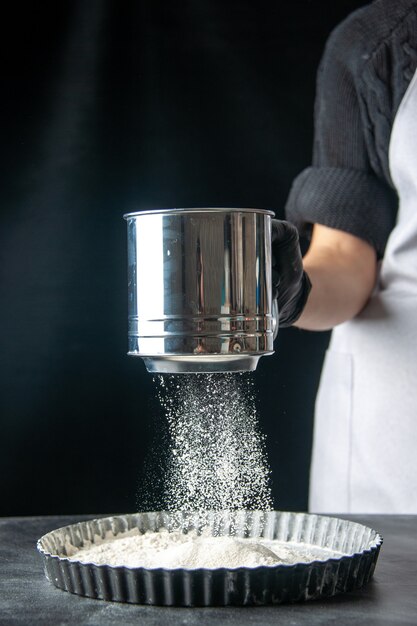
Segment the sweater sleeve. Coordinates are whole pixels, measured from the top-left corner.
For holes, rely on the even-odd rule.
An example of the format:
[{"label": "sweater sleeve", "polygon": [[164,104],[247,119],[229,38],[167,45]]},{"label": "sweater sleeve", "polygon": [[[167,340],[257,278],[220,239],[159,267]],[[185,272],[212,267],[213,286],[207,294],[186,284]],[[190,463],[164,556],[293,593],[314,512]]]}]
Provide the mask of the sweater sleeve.
[{"label": "sweater sleeve", "polygon": [[388,236],[394,226],[397,203],[397,196],[386,180],[378,176],[371,167],[365,137],[365,127],[363,119],[363,108],[367,103],[361,105],[359,90],[361,71],[364,63],[369,62],[368,45],[361,30],[361,20],[355,13],[335,29],[328,40],[318,72],[315,111],[315,134],[312,166],[303,171],[294,181],[288,199],[286,209],[287,218],[295,224],[303,235],[308,235],[312,224],[318,223],[353,234],[369,242],[377,250],[378,258],[382,257]]}]

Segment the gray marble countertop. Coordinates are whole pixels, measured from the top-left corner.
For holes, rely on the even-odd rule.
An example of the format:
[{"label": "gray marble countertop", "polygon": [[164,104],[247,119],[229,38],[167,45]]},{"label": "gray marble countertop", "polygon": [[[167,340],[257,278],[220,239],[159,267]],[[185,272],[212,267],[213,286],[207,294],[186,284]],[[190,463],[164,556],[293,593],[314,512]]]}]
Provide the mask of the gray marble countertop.
[{"label": "gray marble countertop", "polygon": [[41,558],[36,551],[36,541],[42,535],[56,528],[97,516],[75,516],[8,518],[0,519],[0,624],[52,624],[56,626],[63,624],[81,624],[102,626],[113,625],[169,626],[250,625],[262,626],[285,623],[291,626],[325,624],[352,625],[365,624],[369,626],[382,624],[391,626],[395,624],[417,625],[417,516],[361,515],[341,516],[370,526],[382,534],[384,541],[373,579],[364,589],[321,601],[269,607],[215,608],[164,608],[112,603],[76,596],[56,588],[45,579]]}]

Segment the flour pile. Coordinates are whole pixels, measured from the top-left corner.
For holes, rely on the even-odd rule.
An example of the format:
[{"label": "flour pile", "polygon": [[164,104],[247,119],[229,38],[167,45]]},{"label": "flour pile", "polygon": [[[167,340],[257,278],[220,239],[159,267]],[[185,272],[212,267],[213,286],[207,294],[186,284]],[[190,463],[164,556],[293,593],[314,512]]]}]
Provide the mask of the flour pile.
[{"label": "flour pile", "polygon": [[299,562],[310,562],[314,560],[324,560],[342,554],[304,544],[290,544],[279,541],[272,541],[224,536],[199,535],[195,532],[183,533],[178,531],[172,532],[162,529],[158,532],[149,531],[143,534],[126,533],[112,539],[105,540],[98,544],[78,550],[70,558],[77,561],[118,566],[156,568],[162,567],[167,569],[182,568],[190,569],[201,568],[211,569],[220,567],[229,568],[243,567],[274,566],[282,563],[291,564]]},{"label": "flour pile", "polygon": [[264,438],[259,432],[253,383],[248,374],[196,374],[190,375],[156,377],[158,396],[168,422],[169,454],[164,487],[164,507],[169,510],[272,509],[272,499],[269,481],[270,472],[264,449]]}]

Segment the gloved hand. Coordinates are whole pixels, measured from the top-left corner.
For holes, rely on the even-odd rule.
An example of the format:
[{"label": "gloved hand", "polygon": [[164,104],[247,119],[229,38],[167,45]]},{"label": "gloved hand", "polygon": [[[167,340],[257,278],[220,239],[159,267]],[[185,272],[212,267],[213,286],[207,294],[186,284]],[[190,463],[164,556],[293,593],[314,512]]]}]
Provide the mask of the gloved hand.
[{"label": "gloved hand", "polygon": [[304,308],[311,289],[311,282],[303,267],[302,257],[299,242],[299,236],[296,227],[289,222],[272,219],[272,277],[273,299],[278,299],[279,327],[289,327],[299,318]]}]

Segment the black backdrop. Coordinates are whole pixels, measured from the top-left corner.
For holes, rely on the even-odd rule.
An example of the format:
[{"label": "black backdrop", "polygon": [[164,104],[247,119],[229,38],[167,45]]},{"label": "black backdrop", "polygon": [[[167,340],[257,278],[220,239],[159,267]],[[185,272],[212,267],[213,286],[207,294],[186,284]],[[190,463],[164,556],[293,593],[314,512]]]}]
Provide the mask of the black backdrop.
[{"label": "black backdrop", "polygon": [[[316,69],[328,34],[339,21],[364,2],[349,0],[300,0],[286,3],[272,0],[186,0],[60,1],[13,3],[2,17],[2,163],[0,253],[1,298],[0,409],[0,515],[125,512],[144,506],[137,494],[153,439],[159,439],[153,383],[140,360],[126,357],[126,256],[124,212],[147,208],[182,206],[254,206],[274,209],[280,218],[293,177],[310,162]],[[280,331],[274,356],[262,359],[255,375],[262,429],[266,433],[276,507],[306,509],[314,398],[329,333],[310,333],[292,329]]]}]

